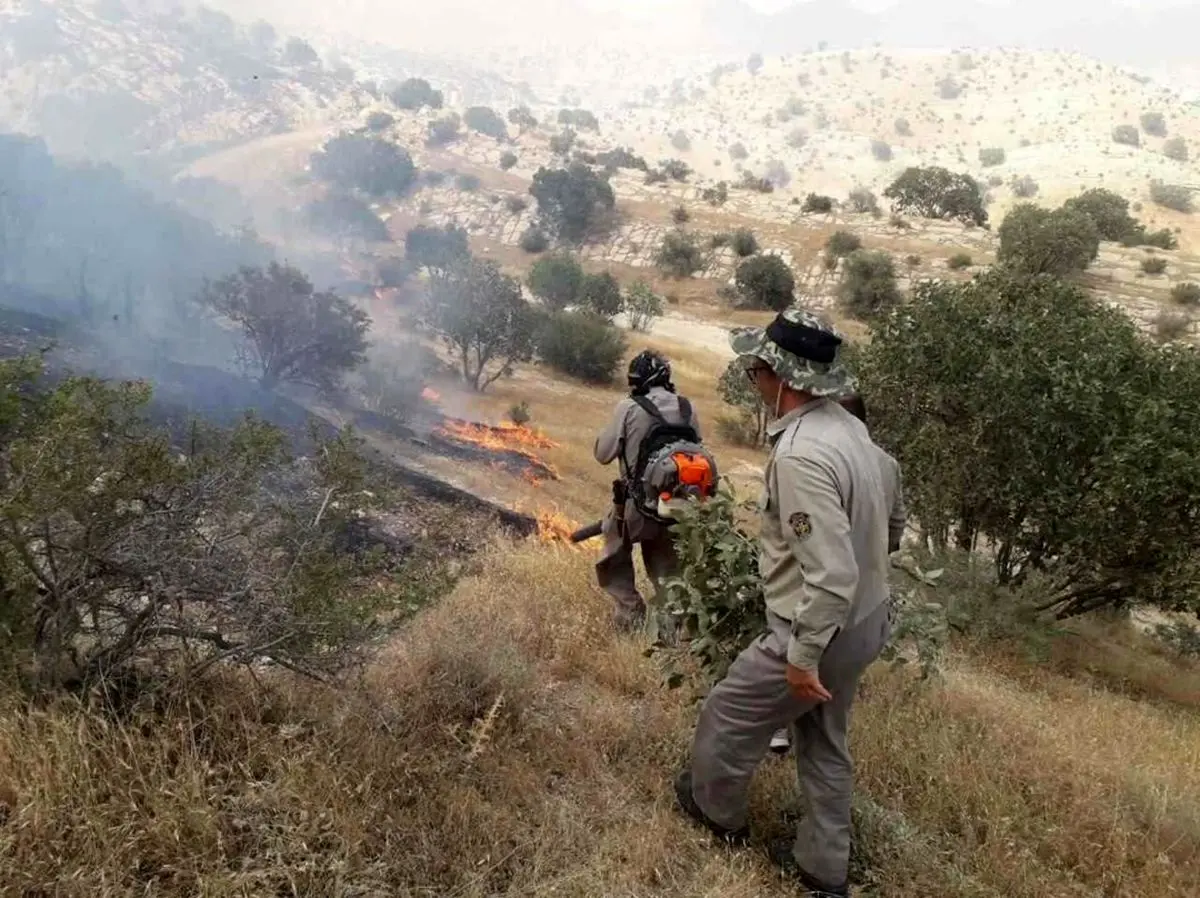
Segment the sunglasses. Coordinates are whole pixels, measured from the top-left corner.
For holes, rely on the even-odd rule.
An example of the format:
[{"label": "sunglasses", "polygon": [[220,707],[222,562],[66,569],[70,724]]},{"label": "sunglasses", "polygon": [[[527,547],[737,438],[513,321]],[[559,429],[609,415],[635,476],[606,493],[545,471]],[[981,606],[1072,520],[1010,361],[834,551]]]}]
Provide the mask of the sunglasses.
[{"label": "sunglasses", "polygon": [[756,384],[758,375],[760,372],[770,370],[768,365],[754,365],[745,369],[745,373],[748,379],[752,384]]}]

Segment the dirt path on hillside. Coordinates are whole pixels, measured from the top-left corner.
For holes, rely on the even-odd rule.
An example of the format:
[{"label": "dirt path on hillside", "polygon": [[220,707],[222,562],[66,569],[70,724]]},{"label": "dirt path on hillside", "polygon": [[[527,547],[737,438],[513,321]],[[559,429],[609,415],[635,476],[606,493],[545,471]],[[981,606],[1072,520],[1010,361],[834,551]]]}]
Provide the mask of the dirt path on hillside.
[{"label": "dirt path on hillside", "polygon": [[179,177],[209,178],[229,182],[248,192],[289,177],[303,170],[309,154],[323,142],[333,125],[288,132],[256,139],[220,151],[193,162]]},{"label": "dirt path on hillside", "polygon": [[[733,353],[729,346],[728,337],[729,331],[725,328],[681,315],[665,315],[655,321],[646,333],[650,338],[659,338],[712,353],[724,360],[733,359]],[[628,330],[628,322],[623,314],[615,318],[615,323]]]}]

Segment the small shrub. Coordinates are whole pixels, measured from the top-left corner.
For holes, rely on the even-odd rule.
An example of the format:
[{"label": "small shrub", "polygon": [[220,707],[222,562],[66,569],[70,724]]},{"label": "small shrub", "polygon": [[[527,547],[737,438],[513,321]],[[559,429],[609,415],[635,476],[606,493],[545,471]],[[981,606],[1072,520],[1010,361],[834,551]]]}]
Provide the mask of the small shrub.
[{"label": "small shrub", "polygon": [[1148,275],[1161,275],[1166,271],[1167,265],[1167,260],[1159,256],[1150,256],[1142,260],[1140,265],[1142,272]]},{"label": "small shrub", "polygon": [[1175,137],[1164,142],[1162,149],[1163,154],[1169,158],[1176,161],[1183,162],[1189,161],[1189,150],[1187,142],[1181,137]]},{"label": "small shrub", "polygon": [[876,139],[871,141],[871,153],[876,160],[885,162],[890,161],[893,157],[893,152],[891,146],[885,141]]},{"label": "small shrub", "polygon": [[834,202],[832,198],[827,196],[809,193],[805,199],[801,210],[803,214],[815,213],[826,214],[832,212]]},{"label": "small shrub", "polygon": [[768,178],[755,176],[752,172],[746,171],[739,186],[745,189],[751,190],[762,193],[772,193],[776,187]]},{"label": "small shrub", "polygon": [[605,319],[590,312],[568,311],[547,315],[537,333],[537,352],[542,361],[553,369],[588,383],[605,384],[611,383],[627,349],[627,342],[624,334]]},{"label": "small shrub", "polygon": [[383,131],[391,127],[395,121],[394,117],[387,113],[381,111],[371,112],[366,121],[366,126],[370,131],[375,132]]},{"label": "small shrub", "polygon": [[896,286],[894,264],[891,256],[887,252],[859,250],[847,256],[844,265],[842,279],[838,289],[839,301],[848,313],[865,321],[886,313],[900,301],[900,294]]},{"label": "small shrub", "polygon": [[735,276],[735,281],[740,299],[749,307],[780,311],[788,307],[794,299],[795,282],[793,273],[782,259],[774,255],[759,255],[747,259],[738,266]]},{"label": "small shrub", "polygon": [[786,140],[787,145],[794,149],[801,149],[807,144],[809,137],[807,130],[803,128],[795,128],[789,134]]},{"label": "small shrub", "polygon": [[1000,165],[1004,163],[1006,159],[1006,153],[1004,149],[999,147],[990,147],[988,148],[982,148],[979,152],[979,159],[982,165],[986,167],[990,167]]},{"label": "small shrub", "polygon": [[1155,204],[1178,212],[1189,213],[1193,211],[1192,195],[1189,189],[1181,185],[1171,185],[1158,181],[1153,181],[1150,186],[1150,198]]},{"label": "small shrub", "polygon": [[659,269],[668,275],[679,278],[689,277],[703,267],[703,254],[694,237],[682,232],[671,232],[666,235],[656,257],[656,264]]},{"label": "small shrub", "polygon": [[731,237],[731,245],[736,255],[743,258],[751,256],[758,252],[759,246],[755,235],[751,229],[741,228],[734,231]]},{"label": "small shrub", "polygon": [[898,214],[893,214],[889,220],[889,225],[899,230],[911,230],[912,226],[911,223]]},{"label": "small shrub", "polygon": [[1013,179],[1011,187],[1014,196],[1024,199],[1032,198],[1038,193],[1039,187],[1036,181],[1030,175],[1024,175],[1018,178]]},{"label": "small shrub", "polygon": [[525,399],[518,404],[514,404],[509,407],[507,414],[510,421],[517,426],[523,426],[529,423],[532,419],[532,417],[528,403]]},{"label": "small shrub", "polygon": [[732,145],[728,151],[731,158],[736,161],[745,161],[749,156],[749,152],[743,143],[739,142]]},{"label": "small shrub", "polygon": [[681,205],[673,209],[671,214],[673,222],[678,225],[686,224],[691,218],[690,214],[684,206]]},{"label": "small shrub", "polygon": [[524,197],[516,196],[510,196],[505,199],[505,204],[509,212],[514,215],[518,215],[525,211],[528,207],[528,202]]},{"label": "small shrub", "polygon": [[826,243],[826,250],[829,257],[835,259],[846,256],[862,247],[862,241],[857,235],[845,230],[837,230],[829,237]]},{"label": "small shrub", "polygon": [[481,185],[481,181],[479,177],[473,174],[467,173],[456,175],[455,184],[458,189],[465,192],[473,192],[479,189]]},{"label": "small shrub", "polygon": [[911,136],[912,132],[911,125],[908,119],[904,118],[897,118],[894,123],[894,128],[897,134],[901,136]]},{"label": "small shrub", "polygon": [[1170,229],[1165,228],[1158,231],[1150,232],[1141,231],[1135,232],[1136,241],[1133,245],[1137,245],[1168,250],[1174,250],[1178,248],[1178,242],[1176,236]]},{"label": "small shrub", "polygon": [[458,140],[461,136],[460,128],[461,119],[455,112],[447,116],[431,122],[428,126],[427,144],[432,147],[445,146]]},{"label": "small shrub", "polygon": [[721,181],[713,187],[704,188],[701,193],[701,196],[704,201],[714,206],[722,206],[728,199],[728,185],[726,181]]},{"label": "small shrub", "polygon": [[670,159],[660,162],[660,170],[669,178],[678,182],[686,182],[692,171],[690,166],[681,160],[675,159]]},{"label": "small shrub", "polygon": [[1173,302],[1179,305],[1186,306],[1196,306],[1200,305],[1200,284],[1192,282],[1182,282],[1173,286],[1170,293],[1170,297]]},{"label": "small shrub", "polygon": [[632,330],[642,332],[648,330],[652,322],[663,315],[663,299],[643,280],[638,279],[630,288],[624,299],[624,310],[627,317],[629,326]]},{"label": "small shrub", "polygon": [[1140,147],[1140,134],[1136,126],[1125,124],[1117,126],[1113,129],[1112,136],[1113,141],[1119,144],[1136,147]]},{"label": "small shrub", "polygon": [[911,268],[918,268],[922,263],[922,256],[915,254],[910,254],[905,257],[905,264]]},{"label": "small shrub", "polygon": [[956,253],[948,258],[947,263],[947,267],[951,270],[961,270],[973,266],[973,258],[967,253]]},{"label": "small shrub", "polygon": [[732,235],[727,232],[721,232],[711,235],[709,242],[710,248],[715,249],[720,249],[730,245],[732,241]]},{"label": "small shrub", "polygon": [[539,254],[547,250],[550,244],[550,240],[547,234],[542,230],[531,225],[522,235],[519,242],[520,248],[524,251],[530,254]]},{"label": "small shrub", "polygon": [[499,162],[499,166],[503,171],[507,171],[513,168],[518,163],[518,158],[512,151],[505,151],[501,156]]},{"label": "small shrub", "polygon": [[622,311],[623,299],[619,283],[610,272],[585,275],[580,290],[578,300],[579,304],[601,317],[610,320]]},{"label": "small shrub", "polygon": [[943,99],[951,100],[956,99],[962,94],[963,90],[962,86],[950,76],[945,76],[937,82],[937,91],[939,96]]},{"label": "small shrub", "polygon": [[848,206],[854,213],[868,213],[876,215],[880,214],[880,209],[876,195],[869,189],[861,187],[851,191],[848,197]]},{"label": "small shrub", "polygon": [[1163,310],[1156,317],[1154,321],[1154,333],[1160,340],[1167,341],[1177,340],[1187,334],[1191,326],[1191,319],[1188,314],[1177,311]]},{"label": "small shrub", "polygon": [[1158,137],[1165,137],[1167,132],[1166,123],[1165,119],[1162,113],[1157,111],[1150,111],[1143,113],[1140,117],[1140,123],[1143,131],[1150,135]]},{"label": "small shrub", "polygon": [[691,148],[691,141],[687,134],[682,130],[678,130],[672,135],[671,142],[672,146],[677,150],[681,152],[688,152]]},{"label": "small shrub", "polygon": [[1180,621],[1176,621],[1168,624],[1156,624],[1152,635],[1178,656],[1185,659],[1200,659],[1200,629],[1196,625]]}]

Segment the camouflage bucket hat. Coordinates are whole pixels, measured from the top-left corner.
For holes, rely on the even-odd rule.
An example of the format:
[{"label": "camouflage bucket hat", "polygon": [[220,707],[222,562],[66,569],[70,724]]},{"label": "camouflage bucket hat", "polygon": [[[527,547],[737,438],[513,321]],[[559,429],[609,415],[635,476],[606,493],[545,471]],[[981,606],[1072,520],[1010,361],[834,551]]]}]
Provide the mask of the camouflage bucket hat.
[{"label": "camouflage bucket hat", "polygon": [[844,338],[835,329],[807,310],[796,306],[780,313],[767,328],[738,328],[731,332],[730,345],[742,363],[747,364],[756,358],[766,364],[791,388],[818,397],[840,398],[856,391],[855,380],[841,362],[840,349]]}]

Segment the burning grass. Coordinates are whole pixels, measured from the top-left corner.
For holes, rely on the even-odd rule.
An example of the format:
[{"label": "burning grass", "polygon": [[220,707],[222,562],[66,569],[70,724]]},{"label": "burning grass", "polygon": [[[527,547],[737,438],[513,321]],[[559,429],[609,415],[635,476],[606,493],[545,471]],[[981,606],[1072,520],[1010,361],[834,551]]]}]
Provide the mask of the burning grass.
[{"label": "burning grass", "polygon": [[508,422],[498,425],[491,425],[449,418],[440,426],[435,428],[431,436],[480,452],[485,460],[490,460],[494,467],[522,477],[536,487],[547,479],[557,480],[560,476],[554,467],[540,458],[533,450],[557,448],[559,444],[530,428]]}]

